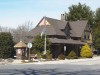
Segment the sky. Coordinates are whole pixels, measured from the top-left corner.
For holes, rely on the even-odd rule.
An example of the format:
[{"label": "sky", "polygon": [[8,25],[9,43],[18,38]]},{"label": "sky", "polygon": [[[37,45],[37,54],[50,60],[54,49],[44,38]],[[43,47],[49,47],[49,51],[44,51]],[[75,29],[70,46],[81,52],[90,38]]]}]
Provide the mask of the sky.
[{"label": "sky", "polygon": [[0,0],[0,26],[11,28],[17,28],[19,24],[20,25],[21,25],[25,23],[26,22],[31,21],[33,25],[33,29],[36,26],[43,16],[46,16],[51,18],[60,19],[60,15],[64,13],[69,11],[68,8],[70,6],[73,4],[78,4],[79,2],[83,4],[85,4],[91,8],[91,10],[95,11],[96,9],[100,7],[100,0]]}]

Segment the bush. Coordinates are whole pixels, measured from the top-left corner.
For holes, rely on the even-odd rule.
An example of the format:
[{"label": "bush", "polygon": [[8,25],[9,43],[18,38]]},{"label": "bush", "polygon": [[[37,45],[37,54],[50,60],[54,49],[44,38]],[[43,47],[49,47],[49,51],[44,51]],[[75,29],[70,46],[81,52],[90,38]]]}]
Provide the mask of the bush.
[{"label": "bush", "polygon": [[42,58],[45,59],[52,59],[52,55],[50,50],[47,50],[45,55],[42,55]]},{"label": "bush", "polygon": [[58,57],[58,59],[63,60],[65,59],[65,56],[62,54],[61,53]]},{"label": "bush", "polygon": [[37,53],[37,59],[43,58],[42,57],[42,53],[38,52]]},{"label": "bush", "polygon": [[[36,50],[40,52],[43,52],[44,50],[44,43],[45,39],[44,41],[44,35],[42,39],[40,35],[36,35],[34,38],[33,43],[32,50]],[[51,46],[50,48],[51,44],[48,38],[46,40],[46,46],[47,50],[50,50]]]},{"label": "bush", "polygon": [[12,58],[8,58],[7,61],[7,62],[11,62],[10,63],[14,61]]},{"label": "bush", "polygon": [[52,60],[52,54],[48,54],[50,55],[47,55],[47,59],[50,60]]},{"label": "bush", "polygon": [[70,59],[77,59],[78,57],[74,51],[73,50],[68,54],[67,58]]},{"label": "bush", "polygon": [[51,53],[50,49],[49,51],[48,49],[46,52],[46,55],[50,55]]},{"label": "bush", "polygon": [[0,58],[6,59],[9,58],[13,58],[14,54],[15,54],[14,45],[13,37],[12,37],[11,33],[7,32],[0,32]]},{"label": "bush", "polygon": [[25,60],[20,61],[23,63],[26,63]]},{"label": "bush", "polygon": [[0,58],[0,62],[4,62],[4,59]]},{"label": "bush", "polygon": [[42,58],[45,59],[47,58],[47,55],[42,55]]},{"label": "bush", "polygon": [[31,49],[30,52],[32,54],[37,54],[38,53],[37,50],[33,49],[35,50]]},{"label": "bush", "polygon": [[87,43],[82,47],[82,48],[80,53],[81,57],[86,58],[92,58],[93,55],[92,52]]}]

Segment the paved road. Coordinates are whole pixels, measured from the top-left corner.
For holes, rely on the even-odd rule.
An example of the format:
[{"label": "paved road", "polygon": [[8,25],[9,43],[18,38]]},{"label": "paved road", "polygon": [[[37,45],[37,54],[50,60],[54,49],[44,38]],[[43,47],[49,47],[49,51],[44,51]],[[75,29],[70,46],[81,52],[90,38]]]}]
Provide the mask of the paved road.
[{"label": "paved road", "polygon": [[86,66],[88,65],[69,65],[67,64],[68,65],[64,64],[48,65],[38,65],[29,64],[25,65],[0,65],[0,75],[100,75],[100,65]]}]

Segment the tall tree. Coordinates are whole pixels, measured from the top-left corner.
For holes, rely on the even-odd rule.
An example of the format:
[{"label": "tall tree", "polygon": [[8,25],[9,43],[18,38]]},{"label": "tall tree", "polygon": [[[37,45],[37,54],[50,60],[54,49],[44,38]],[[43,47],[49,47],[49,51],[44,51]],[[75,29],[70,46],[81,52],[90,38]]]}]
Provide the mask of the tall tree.
[{"label": "tall tree", "polygon": [[100,22],[98,22],[94,30],[94,35],[93,44],[95,48],[96,49],[100,51]]},{"label": "tall tree", "polygon": [[14,44],[12,35],[8,32],[1,32],[0,35],[0,58],[10,58],[14,56],[15,52],[14,48]]},{"label": "tall tree", "polygon": [[[32,47],[33,52],[36,51],[42,53],[44,50],[44,35],[42,39],[38,34],[37,37],[36,35],[33,41],[33,49]],[[51,44],[48,38],[46,41],[46,44],[47,50],[51,50],[50,49]]]},{"label": "tall tree", "polygon": [[100,8],[98,8],[95,13],[95,28],[97,26],[100,21]]},{"label": "tall tree", "polygon": [[70,21],[84,20],[88,20],[88,23],[91,25],[93,25],[93,13],[89,6],[88,6],[84,4],[79,3],[78,5],[73,5],[69,7],[69,12],[66,14],[67,18],[66,19]]},{"label": "tall tree", "polygon": [[95,13],[95,24],[93,33],[94,35],[93,44],[95,48],[96,49],[100,51],[100,8],[98,8]]}]

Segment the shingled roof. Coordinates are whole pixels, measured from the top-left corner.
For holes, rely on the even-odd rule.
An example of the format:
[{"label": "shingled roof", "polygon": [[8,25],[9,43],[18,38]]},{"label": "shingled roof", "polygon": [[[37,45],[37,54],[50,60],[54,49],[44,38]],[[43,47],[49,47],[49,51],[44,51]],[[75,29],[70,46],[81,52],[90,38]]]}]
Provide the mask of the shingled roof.
[{"label": "shingled roof", "polygon": [[17,43],[14,47],[15,48],[26,48],[28,46],[23,42],[21,41]]},{"label": "shingled roof", "polygon": [[[33,30],[30,31],[30,35],[32,35],[32,36],[36,36],[37,34],[41,34],[42,31],[43,29],[43,28],[46,28],[46,33],[47,35],[60,35],[60,36],[66,36],[65,33],[61,31],[61,29],[64,29],[67,23],[67,21],[61,21],[61,20],[52,19],[52,18],[45,17],[45,18],[50,23],[50,25],[46,26],[45,25],[39,26],[38,24]],[[43,19],[44,19],[44,18]]]},{"label": "shingled roof", "polygon": [[60,29],[64,29],[68,22],[69,21],[65,21],[54,19],[46,17],[46,18],[51,24],[52,25],[56,26]]},{"label": "shingled roof", "polygon": [[84,21],[83,20],[79,21],[75,21],[69,22],[70,28],[71,26],[71,30],[70,33],[71,31],[71,36],[74,37],[81,37],[86,27],[88,21]]},{"label": "shingled roof", "polygon": [[[43,17],[39,23],[38,23],[36,27],[29,32],[29,36],[30,36],[34,37],[32,39],[35,37],[33,36],[40,35],[43,29],[46,28],[46,33],[45,31],[46,35],[55,35],[62,36],[66,37],[66,35],[64,31],[61,30],[67,29],[66,28],[67,24],[69,28],[70,27],[69,33],[70,31],[70,37],[81,37],[87,25],[87,22],[89,21],[81,21],[83,20],[79,21],[73,21],[69,22],[67,21],[63,21],[59,20],[46,17]],[[59,39],[56,37],[52,37],[54,38],[50,38],[50,41],[53,43],[61,43],[76,44],[83,44],[85,43],[78,40],[74,40],[70,38],[69,39],[65,39],[61,38],[63,39]],[[40,25],[41,23],[44,19],[48,22],[49,25]]]}]

